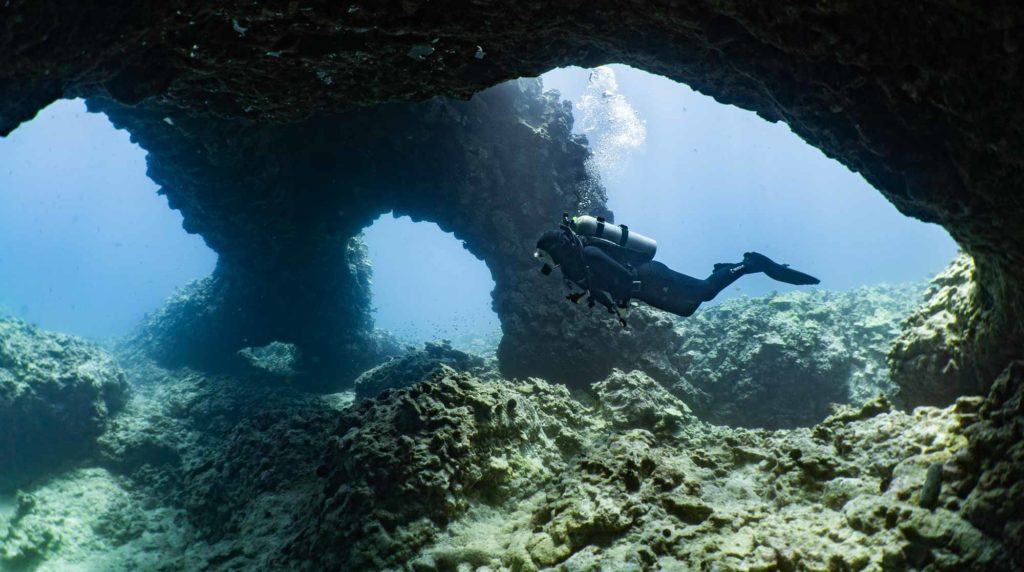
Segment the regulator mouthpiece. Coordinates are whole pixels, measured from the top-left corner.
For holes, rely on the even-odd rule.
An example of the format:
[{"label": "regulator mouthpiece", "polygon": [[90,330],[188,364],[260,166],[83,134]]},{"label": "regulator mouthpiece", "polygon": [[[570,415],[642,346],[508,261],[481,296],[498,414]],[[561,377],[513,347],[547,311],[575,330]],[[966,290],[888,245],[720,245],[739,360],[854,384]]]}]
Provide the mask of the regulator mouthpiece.
[{"label": "regulator mouthpiece", "polygon": [[559,266],[554,260],[546,251],[538,249],[538,250],[534,252],[534,257],[544,265],[540,269],[541,274],[545,276],[550,275],[553,270]]}]

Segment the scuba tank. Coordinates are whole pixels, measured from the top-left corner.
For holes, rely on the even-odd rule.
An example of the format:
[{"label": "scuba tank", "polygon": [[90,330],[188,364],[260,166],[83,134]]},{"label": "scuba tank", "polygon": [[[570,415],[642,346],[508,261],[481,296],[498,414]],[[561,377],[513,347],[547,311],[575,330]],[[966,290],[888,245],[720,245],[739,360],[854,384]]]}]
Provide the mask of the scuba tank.
[{"label": "scuba tank", "polygon": [[630,231],[626,225],[619,225],[607,222],[601,217],[594,217],[585,215],[571,218],[571,225],[575,233],[599,247],[602,243],[609,243],[629,251],[633,256],[629,257],[645,262],[652,260],[656,254],[657,244],[655,240],[635,232]]}]

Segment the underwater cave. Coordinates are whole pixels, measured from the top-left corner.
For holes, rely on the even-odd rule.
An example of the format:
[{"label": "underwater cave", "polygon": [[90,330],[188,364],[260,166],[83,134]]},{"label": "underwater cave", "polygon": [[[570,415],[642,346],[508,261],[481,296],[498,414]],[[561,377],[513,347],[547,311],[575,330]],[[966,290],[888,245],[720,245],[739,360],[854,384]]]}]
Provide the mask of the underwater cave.
[{"label": "underwater cave", "polygon": [[[1024,11],[1008,5],[984,9],[956,4],[688,4],[595,2],[582,4],[409,2],[393,5],[263,7],[239,3],[115,9],[13,1],[0,11],[0,133],[7,135],[55,100],[81,97],[147,152],[147,173],[190,233],[199,235],[218,257],[212,274],[181,289],[127,338],[107,349],[10,318],[0,319],[0,506],[0,567],[9,568],[454,570],[697,569],[1018,570],[1023,568],[1024,386],[1023,210],[1016,192],[1024,172],[1019,37]],[[685,320],[638,306],[627,330],[612,328],[600,312],[579,312],[537,272],[532,242],[564,212],[585,211],[640,227],[617,197],[631,178],[593,170],[602,150],[569,105],[530,78],[570,65],[594,68],[616,61],[773,122],[846,167],[862,192],[877,192],[902,215],[942,226],[963,252],[920,293],[876,286],[732,297]],[[442,343],[407,349],[374,327],[372,269],[360,233],[389,210],[432,223],[461,240],[490,273],[492,307],[503,331],[494,362]],[[681,204],[679,191],[652,198],[665,227],[715,198],[734,210],[743,206],[801,236],[824,233],[791,227],[787,212],[836,206],[823,188],[786,210],[738,194],[729,199],[728,178],[752,163],[712,169],[704,200]],[[846,216],[826,219],[828,237],[845,227],[873,240],[871,260],[901,271],[911,239]],[[821,237],[804,251],[786,240],[770,245],[808,270],[837,249]],[[692,169],[705,160],[682,144],[657,162]],[[673,258],[681,271],[694,273],[727,255],[701,247],[712,259]],[[738,240],[758,221],[726,211]],[[683,224],[689,244],[708,231]]]}]

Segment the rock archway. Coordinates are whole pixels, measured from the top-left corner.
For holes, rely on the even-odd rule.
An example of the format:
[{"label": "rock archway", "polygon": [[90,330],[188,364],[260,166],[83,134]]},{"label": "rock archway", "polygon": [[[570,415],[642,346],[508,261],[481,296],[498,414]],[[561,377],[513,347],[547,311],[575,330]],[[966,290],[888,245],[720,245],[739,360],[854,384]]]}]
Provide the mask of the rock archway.
[{"label": "rock archway", "polygon": [[[381,358],[369,313],[368,272],[358,233],[384,211],[429,221],[465,242],[469,251],[487,264],[496,283],[492,301],[503,326],[502,364],[510,375],[540,374],[567,381],[596,378],[635,355],[597,358],[568,332],[588,334],[596,344],[616,333],[593,315],[567,311],[558,282],[539,276],[532,254],[535,238],[556,223],[561,212],[585,210],[608,216],[603,190],[586,171],[586,141],[571,134],[572,112],[553,94],[542,94],[539,80],[521,80],[494,87],[468,102],[437,99],[419,104],[391,104],[280,126],[264,126],[236,120],[201,120],[122,106],[108,100],[91,100],[91,109],[105,112],[118,126],[128,128],[149,154],[149,171],[175,208],[181,208],[187,230],[200,233],[221,257],[214,275],[185,292],[142,331],[152,351],[166,363],[217,366],[229,363],[236,349],[278,341],[298,344],[314,383],[329,388],[349,380]],[[578,363],[588,363],[593,371],[580,371]]]},{"label": "rock archway", "polygon": [[[60,96],[105,97],[149,110],[153,121],[166,115],[180,124],[207,122],[223,126],[239,118],[273,125],[370,103],[444,95],[466,97],[503,79],[536,74],[564,64],[593,65],[616,61],[681,81],[724,102],[754,110],[770,121],[784,120],[804,139],[863,175],[905,214],[941,224],[975,258],[977,291],[969,311],[970,335],[954,356],[984,388],[1024,344],[1024,236],[1019,232],[1024,216],[1018,190],[1024,185],[1024,141],[1020,45],[1024,8],[1009,4],[986,8],[945,1],[923,4],[786,2],[769,4],[733,2],[571,2],[567,4],[496,2],[467,4],[451,1],[263,6],[240,2],[113,5],[102,7],[18,1],[5,3],[0,28],[0,133],[6,133]],[[185,186],[168,194],[210,243],[251,240],[252,234],[214,231],[212,226],[244,223],[246,212],[261,207],[281,207],[262,193],[237,194],[231,185],[210,185],[201,192]],[[236,124],[200,140],[185,139],[168,154],[218,156],[213,173],[238,177],[219,157],[233,153],[228,142],[246,139],[245,150],[272,143],[252,124]],[[268,230],[280,247],[292,233],[315,231],[324,217],[288,213]],[[260,264],[244,265],[259,282],[279,258],[260,240],[257,245],[238,244],[237,252],[259,252]],[[302,203],[314,211],[359,197],[358,183],[347,191]],[[354,202],[338,226],[341,237],[365,216]],[[310,261],[338,255],[340,243],[301,254]],[[316,173],[318,157],[303,159]],[[376,173],[383,178],[402,178],[399,173]]]}]

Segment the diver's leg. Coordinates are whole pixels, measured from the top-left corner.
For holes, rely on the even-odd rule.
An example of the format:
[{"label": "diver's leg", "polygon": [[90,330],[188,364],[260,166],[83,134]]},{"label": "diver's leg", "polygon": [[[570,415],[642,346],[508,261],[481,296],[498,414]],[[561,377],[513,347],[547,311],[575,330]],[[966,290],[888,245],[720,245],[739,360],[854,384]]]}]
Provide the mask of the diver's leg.
[{"label": "diver's leg", "polygon": [[715,265],[713,272],[707,278],[703,280],[701,295],[701,301],[709,301],[716,297],[719,293],[744,275],[750,273],[743,263],[720,263]]},{"label": "diver's leg", "polygon": [[693,314],[702,302],[713,299],[718,293],[743,275],[742,264],[717,265],[715,271],[706,279],[702,280],[673,271],[660,262],[653,261],[636,267],[641,285],[639,299],[652,306],[685,317]]}]

